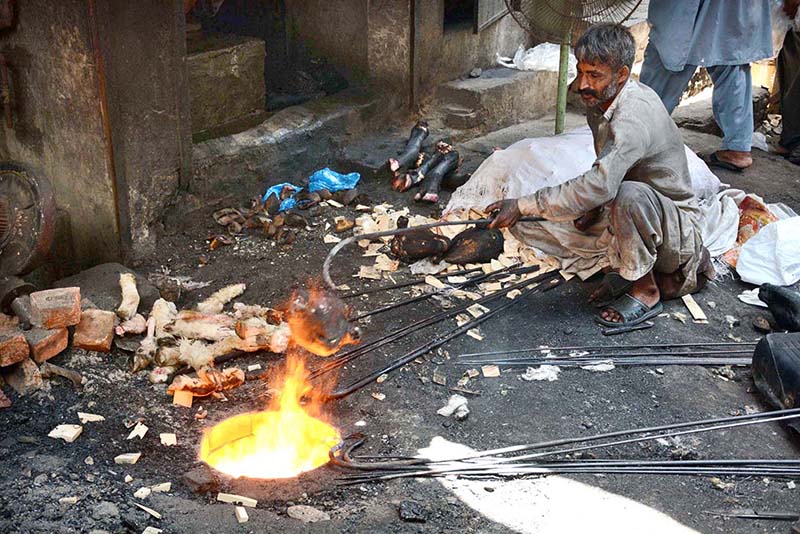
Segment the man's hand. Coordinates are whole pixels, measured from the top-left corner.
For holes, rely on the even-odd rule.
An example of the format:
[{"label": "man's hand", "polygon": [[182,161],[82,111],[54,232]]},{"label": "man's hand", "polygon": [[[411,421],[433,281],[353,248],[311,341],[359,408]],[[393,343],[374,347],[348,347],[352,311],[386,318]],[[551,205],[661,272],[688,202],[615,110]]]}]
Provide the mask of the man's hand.
[{"label": "man's hand", "polygon": [[492,213],[497,212],[489,226],[491,229],[510,227],[515,225],[522,216],[516,199],[506,199],[493,203],[484,210],[488,213]]}]

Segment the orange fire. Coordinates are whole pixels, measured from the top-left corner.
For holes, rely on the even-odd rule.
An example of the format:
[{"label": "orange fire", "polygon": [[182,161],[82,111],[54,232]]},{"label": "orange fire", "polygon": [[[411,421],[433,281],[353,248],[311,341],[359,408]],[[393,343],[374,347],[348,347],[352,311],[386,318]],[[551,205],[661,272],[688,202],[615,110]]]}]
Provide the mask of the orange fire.
[{"label": "orange fire", "polygon": [[320,415],[322,402],[312,399],[305,407],[300,404],[300,398],[310,393],[310,386],[306,380],[306,371],[302,358],[289,354],[279,396],[275,398],[267,411],[247,413],[230,418],[214,426],[206,432],[201,443],[200,459],[220,471],[235,477],[266,478],[291,478],[329,462],[329,450],[341,440],[336,428],[310,414]]}]

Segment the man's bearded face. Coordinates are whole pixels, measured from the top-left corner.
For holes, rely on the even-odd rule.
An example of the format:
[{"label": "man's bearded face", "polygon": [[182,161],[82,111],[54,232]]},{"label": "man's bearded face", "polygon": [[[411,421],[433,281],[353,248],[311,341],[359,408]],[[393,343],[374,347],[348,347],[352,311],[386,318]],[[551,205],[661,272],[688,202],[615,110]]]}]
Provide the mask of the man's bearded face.
[{"label": "man's bearded face", "polygon": [[609,65],[598,62],[591,63],[586,61],[579,61],[577,66],[578,72],[578,76],[574,83],[574,90],[579,93],[584,104],[588,107],[593,107],[607,105],[615,98],[619,90],[619,71],[615,71]]}]

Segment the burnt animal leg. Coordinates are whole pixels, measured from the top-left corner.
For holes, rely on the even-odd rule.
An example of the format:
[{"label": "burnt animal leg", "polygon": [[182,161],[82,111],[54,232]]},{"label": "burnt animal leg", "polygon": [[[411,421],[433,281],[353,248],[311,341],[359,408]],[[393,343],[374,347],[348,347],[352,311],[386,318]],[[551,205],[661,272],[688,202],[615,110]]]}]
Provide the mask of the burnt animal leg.
[{"label": "burnt animal leg", "polygon": [[427,122],[423,121],[418,121],[411,131],[410,136],[404,149],[399,155],[388,159],[388,168],[394,175],[402,168],[408,167],[418,160],[423,141],[427,138],[429,132]]},{"label": "burnt animal leg", "polygon": [[415,200],[419,200],[433,203],[438,202],[440,189],[443,178],[448,174],[456,170],[460,163],[460,157],[457,151],[452,150],[443,155],[441,160],[429,173],[425,184],[421,190],[415,195]]}]

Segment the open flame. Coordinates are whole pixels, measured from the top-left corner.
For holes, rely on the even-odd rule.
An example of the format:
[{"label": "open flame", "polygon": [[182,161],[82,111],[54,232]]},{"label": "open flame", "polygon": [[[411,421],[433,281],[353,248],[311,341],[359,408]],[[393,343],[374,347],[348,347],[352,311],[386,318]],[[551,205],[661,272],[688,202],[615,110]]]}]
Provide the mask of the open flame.
[{"label": "open flame", "polygon": [[321,415],[322,401],[311,396],[307,406],[301,406],[300,399],[311,392],[311,387],[306,378],[307,374],[302,358],[296,354],[288,354],[281,390],[266,411],[246,413],[227,419],[208,430],[202,439],[200,458],[215,469],[235,477],[266,478],[291,478],[329,462],[329,450],[340,441],[340,434],[333,426],[313,415]]}]

